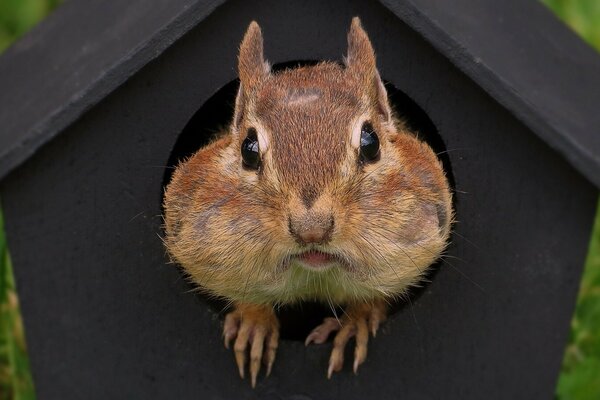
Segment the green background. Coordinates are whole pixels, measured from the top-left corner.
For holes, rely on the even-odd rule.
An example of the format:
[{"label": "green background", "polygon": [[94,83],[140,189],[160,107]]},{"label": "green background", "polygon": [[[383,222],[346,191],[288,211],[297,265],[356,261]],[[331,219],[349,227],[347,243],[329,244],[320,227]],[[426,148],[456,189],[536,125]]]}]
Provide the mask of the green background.
[{"label": "green background", "polygon": [[[561,373],[556,391],[557,397],[562,400],[574,399],[579,400],[600,399],[600,210],[596,218],[575,314],[572,323],[570,340],[565,352]],[[16,399],[21,400],[35,399],[35,394],[30,373],[23,330],[8,251],[5,240],[2,216],[0,212],[0,400]],[[0,53],[20,36],[30,29],[60,3],[62,0],[0,0]],[[600,50],[600,0],[541,0],[559,17],[596,49]]]}]

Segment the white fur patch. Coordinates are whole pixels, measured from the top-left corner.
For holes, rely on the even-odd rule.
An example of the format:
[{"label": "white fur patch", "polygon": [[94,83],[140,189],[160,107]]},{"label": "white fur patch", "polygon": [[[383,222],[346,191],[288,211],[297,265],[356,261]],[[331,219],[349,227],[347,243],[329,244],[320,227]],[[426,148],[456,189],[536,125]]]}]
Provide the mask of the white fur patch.
[{"label": "white fur patch", "polygon": [[356,149],[358,149],[360,145],[360,140],[361,136],[362,126],[367,119],[367,117],[363,115],[363,116],[359,117],[352,126],[351,141],[351,146]]},{"label": "white fur patch", "polygon": [[290,89],[285,97],[285,103],[292,106],[301,105],[313,102],[319,100],[322,96],[322,90],[315,88],[293,88],[295,89]]},{"label": "white fur patch", "polygon": [[259,144],[259,150],[262,157],[265,154],[269,147],[270,143],[270,136],[265,128],[258,120],[252,119],[248,124],[255,129],[257,133],[257,137]]}]

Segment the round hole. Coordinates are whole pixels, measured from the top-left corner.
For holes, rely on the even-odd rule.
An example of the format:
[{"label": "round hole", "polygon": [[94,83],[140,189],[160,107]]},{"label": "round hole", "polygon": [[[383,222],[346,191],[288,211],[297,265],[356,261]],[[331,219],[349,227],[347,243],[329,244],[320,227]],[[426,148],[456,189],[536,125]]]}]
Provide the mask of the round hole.
[{"label": "round hole", "polygon": [[[174,146],[168,161],[163,180],[163,188],[167,185],[174,169],[180,161],[186,159],[223,132],[232,119],[234,110],[235,99],[240,81],[236,79],[228,83],[219,90],[202,105],[185,126]],[[405,120],[409,128],[417,133],[419,137],[430,145],[437,154],[443,165],[452,190],[454,190],[454,179],[445,145],[435,126],[424,110],[419,107],[411,98],[388,82],[384,80],[390,101],[398,116]],[[331,309],[328,305],[311,302],[307,302],[283,307],[277,310],[281,328],[281,339],[305,341],[306,335],[326,317],[343,314],[342,308]],[[213,310],[223,316],[226,310],[226,302],[199,295]],[[273,65],[275,71],[298,66],[314,65],[319,61],[293,61]],[[412,289],[410,294],[413,303],[423,291],[423,287]],[[390,315],[397,312],[405,306],[405,302],[399,301],[391,307]],[[429,269],[427,280],[431,280],[441,262],[440,260]]]}]

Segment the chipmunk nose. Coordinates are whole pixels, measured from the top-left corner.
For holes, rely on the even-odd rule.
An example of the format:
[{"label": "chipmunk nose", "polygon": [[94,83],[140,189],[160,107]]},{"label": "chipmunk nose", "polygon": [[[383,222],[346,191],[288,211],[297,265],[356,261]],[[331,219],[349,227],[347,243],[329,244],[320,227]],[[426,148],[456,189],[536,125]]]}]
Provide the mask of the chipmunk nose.
[{"label": "chipmunk nose", "polygon": [[329,242],[334,228],[334,217],[330,215],[328,216],[311,216],[300,219],[289,218],[288,222],[288,226],[290,233],[298,243],[302,245],[313,244],[323,244]]}]

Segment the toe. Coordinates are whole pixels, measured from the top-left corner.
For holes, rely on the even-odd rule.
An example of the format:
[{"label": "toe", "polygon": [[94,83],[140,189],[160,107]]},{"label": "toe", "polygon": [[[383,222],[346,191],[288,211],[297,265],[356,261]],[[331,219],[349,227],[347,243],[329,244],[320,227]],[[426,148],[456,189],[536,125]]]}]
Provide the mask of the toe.
[{"label": "toe", "polygon": [[278,345],[279,334],[278,329],[274,329],[270,334],[267,340],[267,347],[266,354],[264,360],[267,366],[266,376],[269,376],[271,372],[273,364],[275,360],[276,352]]},{"label": "toe", "polygon": [[353,370],[355,374],[356,374],[360,365],[366,360],[367,354],[367,349],[369,334],[367,323],[365,319],[361,318],[356,321],[356,335],[355,339],[356,343],[354,358]]},{"label": "toe", "polygon": [[343,365],[344,357],[344,350],[346,345],[350,338],[354,336],[355,332],[355,325],[350,322],[343,325],[335,337],[332,351],[329,362],[328,373],[328,378],[331,378],[333,371],[338,372],[342,369]]},{"label": "toe", "polygon": [[324,319],[323,323],[313,329],[307,337],[305,341],[305,346],[307,346],[313,342],[317,344],[321,344],[325,342],[329,336],[333,331],[338,331],[341,327],[340,322],[334,318],[329,317]]},{"label": "toe", "polygon": [[236,362],[240,376],[243,379],[245,375],[245,370],[244,370],[246,358],[245,353],[248,345],[249,333],[249,329],[248,325],[242,324],[235,341],[234,347],[234,351]]},{"label": "toe", "polygon": [[386,310],[384,304],[377,307],[373,307],[369,316],[369,329],[373,337],[375,337],[379,327],[381,323],[383,323],[386,319]]},{"label": "toe", "polygon": [[232,339],[236,337],[238,331],[240,319],[238,312],[232,312],[226,315],[223,330],[224,345],[228,350]]},{"label": "toe", "polygon": [[266,333],[264,327],[257,327],[254,332],[252,340],[252,344],[250,352],[250,366],[251,384],[253,388],[256,386],[256,381],[260,368],[263,353],[264,343]]}]

